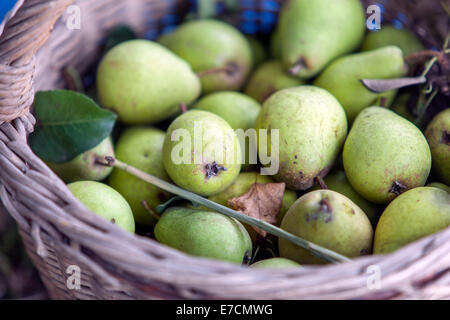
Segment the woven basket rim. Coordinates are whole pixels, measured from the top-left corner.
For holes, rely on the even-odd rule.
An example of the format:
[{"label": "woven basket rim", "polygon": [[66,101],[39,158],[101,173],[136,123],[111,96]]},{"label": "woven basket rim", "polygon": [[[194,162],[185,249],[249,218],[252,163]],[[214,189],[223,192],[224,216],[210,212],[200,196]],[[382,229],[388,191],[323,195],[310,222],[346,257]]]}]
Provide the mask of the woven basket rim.
[{"label": "woven basket rim", "polygon": [[[144,278],[150,282],[170,283],[176,286],[195,288],[191,290],[178,290],[181,296],[202,297],[202,287],[192,283],[203,277],[208,278],[208,284],[216,283],[218,287],[231,289],[221,295],[216,292],[218,297],[251,297],[251,292],[265,292],[265,297],[276,298],[295,297],[295,292],[302,289],[291,286],[302,284],[308,289],[308,277],[314,275],[323,277],[320,286],[314,286],[312,296],[334,299],[328,293],[332,289],[337,291],[336,297],[352,297],[351,287],[354,291],[352,295],[364,298],[388,298],[418,290],[425,285],[421,281],[441,270],[437,266],[433,267],[433,259],[442,255],[447,263],[450,258],[440,245],[450,243],[450,228],[414,242],[388,255],[373,255],[356,258],[349,262],[332,265],[316,266],[307,266],[294,270],[280,270],[275,272],[263,269],[255,270],[225,262],[190,256],[160,244],[151,239],[131,234],[108,222],[86,209],[70,192],[62,181],[57,178],[44,163],[28,150],[25,138],[28,131],[25,127],[34,126],[33,119],[28,112],[2,124],[3,135],[7,136],[11,144],[5,144],[20,158],[30,157],[33,165],[42,173],[48,174],[49,180],[56,179],[52,181],[59,194],[47,196],[46,202],[50,207],[64,196],[68,206],[64,209],[79,212],[77,216],[59,216],[49,213],[36,213],[30,227],[38,256],[45,257],[47,250],[42,230],[61,230],[70,237],[76,235],[80,240],[79,245],[88,247],[81,238],[91,236],[102,241],[89,247],[99,255],[99,248],[107,243],[118,246],[112,249],[108,247],[108,255],[113,255],[114,250],[118,260],[122,259],[123,267],[127,272],[122,274],[116,270],[110,272],[113,279],[109,279],[108,285],[117,290],[121,289],[125,280],[135,284]],[[0,197],[4,200],[5,206],[22,228],[26,229],[29,223],[21,217],[20,210],[26,210],[27,204],[18,204],[5,188],[6,184],[14,184],[4,175],[0,175]],[[182,263],[178,266],[170,266],[172,280],[167,282],[167,275],[159,274],[159,270],[153,270],[154,274],[149,277],[149,273],[141,270],[146,267],[140,264],[149,261],[143,258],[150,248],[160,250],[152,253],[154,258],[160,254],[165,257],[153,265],[164,268],[167,259]],[[389,290],[373,291],[367,288],[360,288],[367,276],[367,268],[374,265],[387,270],[386,284]],[[24,2],[20,0],[14,9],[16,14],[9,15],[0,28],[0,49],[3,36],[9,31],[8,22],[19,14]],[[35,3],[51,3],[63,7],[70,5],[74,0],[36,0]],[[276,287],[276,283],[288,293],[276,292],[270,295],[267,291]],[[447,281],[444,292],[437,297],[450,297],[450,287]],[[32,192],[33,186],[22,185],[23,191]],[[96,265],[105,268],[105,264],[97,261],[90,265],[93,269]],[[58,17],[50,19],[48,34]],[[232,286],[241,287],[248,285],[250,289],[231,290]],[[136,267],[124,266],[135,258]],[[25,177],[28,173],[18,171],[13,174]],[[65,248],[67,255],[72,249],[60,244],[59,248]],[[134,269],[136,280],[128,278]],[[11,156],[11,164],[17,161],[16,156]],[[420,260],[430,254],[425,263]],[[420,270],[424,273],[420,276],[414,273]],[[227,279],[221,282],[218,275]],[[1,160],[0,167],[4,167],[5,163]],[[42,198],[45,191],[37,195]],[[422,270],[423,266],[429,268],[427,271]],[[54,220],[47,221],[52,215]],[[56,227],[51,228],[49,221]],[[339,290],[343,290],[344,294],[339,294]],[[0,57],[5,53],[0,50]],[[105,272],[100,268],[97,272]],[[73,257],[80,257],[74,253]],[[148,285],[144,280],[143,285]],[[414,282],[418,283],[416,288]]]}]

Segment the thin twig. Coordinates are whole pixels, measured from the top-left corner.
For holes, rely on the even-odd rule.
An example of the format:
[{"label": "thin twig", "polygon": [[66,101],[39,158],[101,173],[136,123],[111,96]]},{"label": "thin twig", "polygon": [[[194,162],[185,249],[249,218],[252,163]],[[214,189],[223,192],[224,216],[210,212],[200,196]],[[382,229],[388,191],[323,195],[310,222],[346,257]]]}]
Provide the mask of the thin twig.
[{"label": "thin twig", "polygon": [[106,163],[103,165],[113,166],[162,189],[171,193],[212,209],[225,215],[231,217],[255,227],[262,229],[269,233],[287,240],[309,251],[316,256],[330,262],[343,262],[350,261],[350,259],[338,253],[318,245],[296,236],[266,222],[243,214],[202,197],[194,193],[190,192],[156,177],[146,173],[138,169],[111,157],[105,157]]}]

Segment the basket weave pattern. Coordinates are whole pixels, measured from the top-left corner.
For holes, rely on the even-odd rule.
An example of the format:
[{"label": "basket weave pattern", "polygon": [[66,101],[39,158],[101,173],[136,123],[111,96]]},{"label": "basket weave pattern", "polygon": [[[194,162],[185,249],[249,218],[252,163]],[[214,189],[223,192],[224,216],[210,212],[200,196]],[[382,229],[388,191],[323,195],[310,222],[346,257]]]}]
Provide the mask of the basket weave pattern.
[{"label": "basket weave pattern", "polygon": [[[59,299],[162,299],[177,298],[200,299],[293,299],[450,298],[450,228],[416,242],[392,254],[385,256],[366,256],[347,263],[273,272],[250,269],[221,262],[189,256],[161,245],[150,239],[130,234],[90,212],[74,198],[63,182],[32,152],[26,142],[27,134],[33,131],[35,120],[30,112],[34,91],[64,87],[62,69],[70,65],[83,72],[99,58],[99,43],[110,28],[121,23],[129,25],[141,34],[150,28],[159,28],[161,18],[168,14],[186,12],[186,1],[134,0],[130,1],[108,0],[82,0],[76,1],[82,12],[82,30],[66,29],[64,11],[74,0],[25,0],[18,3],[15,15],[9,18],[0,39],[0,196],[6,208],[16,221],[28,252],[52,298]],[[81,289],[69,290],[67,267],[77,265],[81,271]],[[370,266],[376,266],[381,272],[381,288],[375,289],[367,285],[370,280]]]}]

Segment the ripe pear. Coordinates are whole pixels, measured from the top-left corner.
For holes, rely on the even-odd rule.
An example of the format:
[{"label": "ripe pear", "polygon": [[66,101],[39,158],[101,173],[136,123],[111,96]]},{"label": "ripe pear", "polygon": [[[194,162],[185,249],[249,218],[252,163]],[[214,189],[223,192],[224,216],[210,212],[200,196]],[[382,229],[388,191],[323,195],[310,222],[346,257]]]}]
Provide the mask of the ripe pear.
[{"label": "ripe pear", "polygon": [[[345,196],[330,190],[318,190],[307,193],[298,199],[291,207],[286,214],[281,224],[281,228],[293,234],[319,245],[337,252],[350,258],[371,253],[373,234],[373,230],[370,222],[365,213],[355,204]],[[279,244],[280,256],[286,258],[305,264],[316,264],[324,262],[306,250],[280,237]]]},{"label": "ripe pear", "polygon": [[163,152],[163,162],[166,170],[172,180],[181,187],[204,196],[208,196],[224,190],[238,177],[241,167],[241,149],[239,140],[232,128],[224,119],[210,112],[198,110],[191,110],[177,117],[169,127],[164,141]]},{"label": "ripe pear", "polygon": [[[217,203],[231,208],[227,201],[230,199],[241,196],[248,192],[253,184],[258,183],[262,184],[274,182],[270,176],[260,174],[256,172],[244,172],[239,174],[239,175],[228,188],[221,192],[211,196],[207,199]],[[282,218],[292,204],[296,201],[297,197],[296,193],[294,191],[286,189],[284,194],[281,208],[279,213],[277,216],[278,226],[282,219]],[[257,239],[257,233],[251,226],[244,224],[253,242]]]},{"label": "ripe pear", "polygon": [[441,181],[448,185],[450,184],[450,108],[448,108],[436,115],[428,125],[425,131],[425,135],[430,146],[432,154],[432,163],[434,172],[437,174]]},{"label": "ripe pear", "polygon": [[78,181],[68,184],[67,186],[74,196],[90,210],[98,215],[115,224],[127,231],[134,233],[135,229],[135,223],[132,210],[126,200],[115,190],[105,184],[93,181]]},{"label": "ripe pear", "polygon": [[280,19],[279,23],[282,53],[282,59],[285,66],[294,75],[304,78],[310,78],[319,73],[329,62],[342,55],[351,52],[359,47],[365,33],[365,15],[360,0],[313,0],[290,0],[285,3],[280,14]]},{"label": "ripe pear", "polygon": [[[121,134],[116,146],[116,158],[143,171],[166,181],[170,180],[164,168],[163,163],[162,151],[165,136],[165,132],[155,128],[149,127],[130,127]],[[121,194],[129,203],[134,215],[136,222],[143,225],[152,226],[156,223],[156,219],[144,208],[142,201],[145,200],[151,209],[155,210],[158,205],[165,202],[169,199],[170,195],[166,192],[122,170],[115,168],[109,178],[109,185]]]},{"label": "ripe pear", "polygon": [[369,90],[361,83],[360,79],[385,79],[396,78],[404,76],[406,71],[401,50],[393,45],[370,51],[348,55],[337,59],[328,66],[319,76],[314,82],[314,84],[327,90],[337,98],[342,105],[346,112],[349,122],[352,122],[359,112],[366,107],[373,105],[377,105],[383,96],[386,100],[386,106],[390,105],[395,97],[397,90],[392,90],[380,93],[374,93]]},{"label": "ripe pear", "polygon": [[113,168],[98,164],[98,159],[103,160],[106,156],[110,156],[114,157],[114,150],[111,138],[107,137],[95,147],[79,155],[70,161],[63,163],[57,163],[47,162],[47,165],[62,179],[67,183],[82,180],[88,180],[99,181],[105,179],[111,172]]},{"label": "ripe pear", "polygon": [[[329,189],[337,192],[347,197],[354,202],[357,206],[361,208],[368,217],[373,227],[375,227],[382,212],[382,207],[370,202],[358,194],[354,188],[350,184],[343,170],[336,170],[327,175],[323,180]],[[315,185],[314,190],[320,189],[319,187]]]},{"label": "ripe pear", "polygon": [[[294,190],[304,190],[311,187],[314,179],[318,176],[323,177],[329,172],[344,142],[347,132],[347,122],[343,108],[335,98],[325,90],[314,86],[301,86],[281,90],[272,95],[264,104],[258,117],[256,126],[258,135],[259,153],[261,159],[263,156],[261,146],[267,145],[267,150],[271,150],[271,145],[278,142],[271,138],[271,130],[279,129],[279,172],[273,177],[278,181],[284,181],[288,188]],[[258,129],[269,129],[266,138]]]},{"label": "ripe pear", "polygon": [[431,152],[426,140],[420,130],[413,124],[404,118],[385,108],[379,107],[370,107],[363,110],[356,119],[344,145],[343,154],[343,162],[346,175],[353,188],[362,196],[370,201],[381,204],[388,203],[401,193],[405,191],[425,184],[431,168]]},{"label": "ripe pear", "polygon": [[249,266],[252,268],[272,268],[276,269],[289,268],[299,267],[301,266],[297,263],[291,260],[285,258],[281,258],[277,257],[278,258],[271,258],[259,261]]},{"label": "ripe pear", "polygon": [[253,67],[255,67],[259,65],[264,62],[267,58],[267,55],[266,50],[261,42],[255,38],[250,36],[246,36],[246,38],[249,43],[251,49],[252,55]]},{"label": "ripe pear", "polygon": [[450,226],[450,194],[443,190],[432,187],[419,187],[408,191],[399,196],[390,203],[383,213],[378,224],[375,232],[374,249],[374,253],[379,254],[390,253],[407,244],[426,236],[437,232]]},{"label": "ripe pear", "polygon": [[157,241],[191,255],[227,261],[238,264],[248,264],[252,254],[252,244],[248,233],[239,221],[221,214],[214,212],[178,207],[172,207],[164,212],[155,227],[154,232]]},{"label": "ripe pear", "polygon": [[288,74],[283,67],[281,61],[277,60],[271,60],[259,66],[252,75],[244,91],[246,94],[262,103],[271,95],[275,92],[285,88],[294,87],[303,84],[302,80]]},{"label": "ripe pear", "polygon": [[187,63],[159,44],[146,40],[129,40],[114,47],[105,55],[100,63],[97,73],[97,79],[98,97],[101,105],[106,108],[114,110],[118,115],[120,121],[130,124],[145,123],[155,123],[175,115],[179,110],[179,105],[183,103],[188,104],[192,102],[199,96],[201,89],[200,80]]},{"label": "ripe pear", "polygon": [[[202,98],[195,104],[194,108],[201,110],[208,111],[217,115],[224,119],[235,130],[242,129],[244,134],[249,129],[254,128],[256,120],[262,106],[257,101],[250,97],[238,92],[227,91],[223,91],[210,94]],[[241,141],[241,149],[244,153],[245,161],[244,159],[242,170],[250,170],[253,166],[257,164],[257,156],[256,139],[253,139],[242,137],[246,139]],[[254,158],[250,159],[249,152],[254,152]],[[253,143],[251,149],[250,146],[251,142]]]},{"label": "ripe pear", "polygon": [[450,187],[442,183],[436,182],[431,183],[427,184],[427,187],[433,187],[444,190],[445,191],[449,193],[450,193]]},{"label": "ripe pear", "polygon": [[[182,24],[170,34],[165,36],[162,43],[179,56],[188,62],[197,73],[201,76],[202,90],[203,94],[219,91],[232,90],[239,90],[244,83],[253,65],[251,48],[249,43],[243,34],[238,30],[229,24],[215,20],[206,19],[190,21]],[[228,68],[226,71],[214,71],[214,69]]]},{"label": "ripe pear", "polygon": [[391,25],[384,25],[380,30],[369,31],[364,40],[360,51],[368,51],[376,49],[387,46],[394,45],[399,47],[402,51],[404,56],[407,56],[415,52],[419,51],[424,50],[424,47],[414,33],[405,28],[401,29],[396,28]]}]

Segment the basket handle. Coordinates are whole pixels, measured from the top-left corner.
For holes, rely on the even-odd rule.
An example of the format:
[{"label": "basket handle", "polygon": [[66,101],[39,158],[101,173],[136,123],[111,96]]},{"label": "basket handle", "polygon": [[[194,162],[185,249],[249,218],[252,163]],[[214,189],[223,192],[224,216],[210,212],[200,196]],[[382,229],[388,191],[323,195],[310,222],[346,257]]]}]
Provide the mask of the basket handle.
[{"label": "basket handle", "polygon": [[65,10],[75,0],[19,0],[14,7],[6,17],[4,22],[0,27],[0,124],[4,122],[9,122],[27,113],[32,103],[34,95],[32,84],[34,73],[34,56],[37,51],[46,41],[50,35],[54,25],[64,12]]}]

